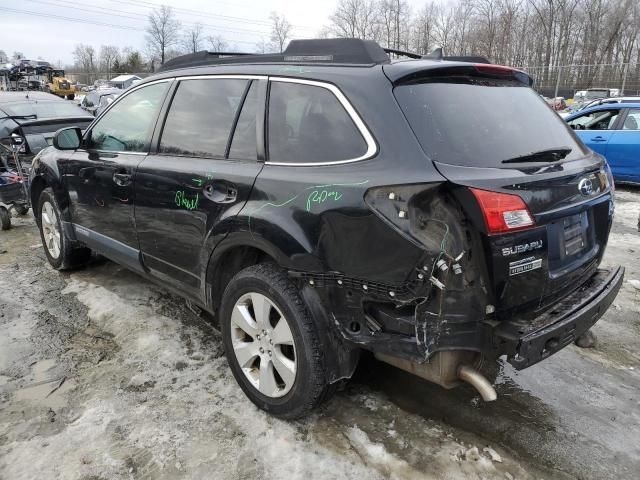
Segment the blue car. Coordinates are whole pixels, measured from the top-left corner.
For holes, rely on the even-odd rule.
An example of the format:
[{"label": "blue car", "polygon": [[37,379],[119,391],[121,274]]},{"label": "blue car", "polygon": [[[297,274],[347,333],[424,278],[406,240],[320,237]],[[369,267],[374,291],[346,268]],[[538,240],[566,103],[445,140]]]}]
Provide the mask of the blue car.
[{"label": "blue car", "polygon": [[611,169],[615,180],[619,182],[640,183],[640,103],[631,103],[604,104],[589,108],[573,114],[564,119],[586,146],[606,157]]}]

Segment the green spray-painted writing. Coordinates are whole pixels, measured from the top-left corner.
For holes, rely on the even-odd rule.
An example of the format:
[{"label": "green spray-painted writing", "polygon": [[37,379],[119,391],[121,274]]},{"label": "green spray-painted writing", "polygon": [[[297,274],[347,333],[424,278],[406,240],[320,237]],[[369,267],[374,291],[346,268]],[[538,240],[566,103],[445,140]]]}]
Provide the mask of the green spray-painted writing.
[{"label": "green spray-painted writing", "polygon": [[175,195],[175,202],[178,207],[187,208],[185,209],[192,210],[197,209],[199,205],[199,195],[200,194],[196,193],[195,197],[189,198],[184,191],[177,191]]},{"label": "green spray-painted writing", "polygon": [[324,203],[328,201],[339,201],[343,194],[337,191],[329,190],[314,190],[307,198],[306,206],[306,210],[310,211],[312,204],[320,204]]}]

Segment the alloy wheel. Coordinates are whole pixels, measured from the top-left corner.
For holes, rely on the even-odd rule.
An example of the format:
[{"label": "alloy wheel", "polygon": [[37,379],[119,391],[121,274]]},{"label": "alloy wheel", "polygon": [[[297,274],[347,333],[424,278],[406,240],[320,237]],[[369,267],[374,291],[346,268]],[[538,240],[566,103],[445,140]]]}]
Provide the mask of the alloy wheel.
[{"label": "alloy wheel", "polygon": [[59,257],[61,250],[61,237],[58,225],[57,216],[51,202],[45,201],[42,206],[41,218],[43,235],[46,247],[50,255],[55,259]]},{"label": "alloy wheel", "polygon": [[231,334],[234,355],[244,374],[251,384],[262,394],[268,397],[275,398],[284,396],[290,391],[296,379],[297,363],[295,344],[291,330],[285,317],[272,301],[264,295],[256,292],[251,292],[241,296],[234,306],[231,317]]}]

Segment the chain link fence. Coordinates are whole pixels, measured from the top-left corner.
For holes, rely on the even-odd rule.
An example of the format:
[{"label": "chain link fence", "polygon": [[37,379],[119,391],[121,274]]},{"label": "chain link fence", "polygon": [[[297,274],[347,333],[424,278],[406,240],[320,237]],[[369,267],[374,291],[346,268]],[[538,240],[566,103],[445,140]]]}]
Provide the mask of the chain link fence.
[{"label": "chain link fence", "polygon": [[633,96],[640,95],[640,63],[620,63],[616,64],[604,64],[582,65],[575,64],[559,66],[531,66],[521,68],[534,78],[534,87],[539,93],[548,97],[564,97],[568,99],[573,98],[576,91],[585,90],[591,88],[602,88],[617,89],[619,96]]}]

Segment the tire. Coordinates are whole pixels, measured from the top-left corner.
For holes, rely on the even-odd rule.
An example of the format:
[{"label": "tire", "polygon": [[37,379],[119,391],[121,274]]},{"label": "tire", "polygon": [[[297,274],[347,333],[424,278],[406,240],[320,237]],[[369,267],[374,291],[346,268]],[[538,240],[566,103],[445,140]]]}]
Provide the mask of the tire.
[{"label": "tire", "polygon": [[29,207],[25,205],[14,205],[14,209],[18,215],[22,216],[26,215],[29,211]]},{"label": "tire", "polygon": [[69,100],[74,100],[75,96],[74,94],[70,94],[65,97]]},{"label": "tire", "polygon": [[[295,419],[306,415],[328,398],[334,390],[327,384],[319,338],[315,325],[296,287],[276,265],[264,263],[245,268],[231,279],[223,295],[219,316],[226,356],[234,377],[246,395],[256,406],[277,417],[285,419]],[[254,300],[258,311],[270,311],[269,321],[260,323],[254,307]],[[243,312],[248,313],[253,323],[247,322]]]},{"label": "tire", "polygon": [[84,265],[90,258],[91,252],[88,248],[80,246],[67,236],[62,226],[60,209],[51,188],[46,188],[41,192],[38,204],[38,212],[37,223],[39,227],[43,246],[46,255],[49,262],[54,269],[63,270],[74,268]]},{"label": "tire", "polygon": [[9,230],[11,227],[11,215],[9,211],[4,207],[0,207],[0,224],[1,230]]}]

